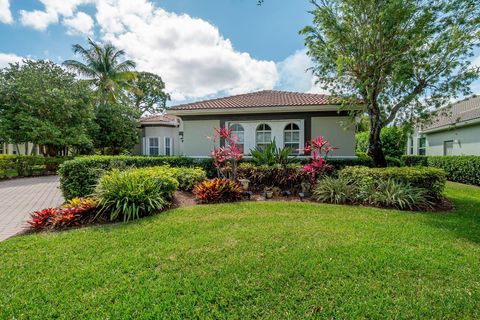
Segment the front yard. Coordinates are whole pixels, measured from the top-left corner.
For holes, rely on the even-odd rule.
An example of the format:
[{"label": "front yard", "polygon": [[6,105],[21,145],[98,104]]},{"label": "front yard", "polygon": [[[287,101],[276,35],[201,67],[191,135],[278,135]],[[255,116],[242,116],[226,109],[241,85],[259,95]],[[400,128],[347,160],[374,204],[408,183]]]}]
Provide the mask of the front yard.
[{"label": "front yard", "polygon": [[58,233],[44,233],[14,238],[0,244],[0,318],[189,318],[369,318],[479,318],[480,311],[480,188],[448,183],[447,194],[455,203],[456,211],[447,213],[412,213],[372,208],[306,203],[264,202],[248,202],[177,209],[132,223],[98,226]]}]

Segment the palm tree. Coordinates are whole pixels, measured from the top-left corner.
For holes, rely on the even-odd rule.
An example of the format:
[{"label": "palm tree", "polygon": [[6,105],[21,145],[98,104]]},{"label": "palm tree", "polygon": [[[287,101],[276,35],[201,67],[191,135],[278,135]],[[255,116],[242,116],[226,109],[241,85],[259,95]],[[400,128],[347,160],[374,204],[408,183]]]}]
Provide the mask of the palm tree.
[{"label": "palm tree", "polygon": [[136,89],[129,83],[136,78],[136,74],[134,70],[136,66],[135,62],[131,60],[127,60],[121,61],[125,55],[125,51],[116,49],[111,43],[100,44],[96,43],[90,38],[88,40],[89,48],[85,48],[78,44],[73,45],[73,53],[83,58],[84,62],[73,60],[67,60],[63,62],[64,66],[84,77],[93,84],[96,89],[97,96],[100,103],[115,102],[126,97],[124,91],[135,91]]}]

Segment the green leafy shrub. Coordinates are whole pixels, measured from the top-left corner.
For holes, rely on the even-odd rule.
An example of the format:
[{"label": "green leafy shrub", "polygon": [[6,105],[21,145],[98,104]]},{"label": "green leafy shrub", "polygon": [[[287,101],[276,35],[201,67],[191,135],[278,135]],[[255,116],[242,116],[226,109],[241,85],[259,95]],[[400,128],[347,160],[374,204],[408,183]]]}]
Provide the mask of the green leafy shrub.
[{"label": "green leafy shrub", "polygon": [[206,173],[204,169],[198,168],[186,168],[180,167],[182,168],[167,167],[169,171],[172,175],[179,183],[179,190],[187,191],[191,191],[198,183],[207,179]]},{"label": "green leafy shrub", "polygon": [[428,158],[427,156],[409,155],[403,155],[402,158],[401,158],[405,165],[406,166],[428,166]]},{"label": "green leafy shrub", "polygon": [[345,167],[338,175],[361,186],[370,184],[373,182],[385,181],[392,178],[398,182],[410,185],[413,187],[425,189],[427,192],[426,196],[432,199],[441,199],[445,188],[446,180],[445,172],[441,169],[424,167],[406,167],[396,168],[398,167],[382,168],[354,167]]},{"label": "green leafy shrub", "polygon": [[319,181],[317,185],[313,191],[313,197],[316,201],[330,203],[339,204],[354,203],[356,189],[354,185],[348,180],[344,178],[339,178],[325,177]]},{"label": "green leafy shrub", "polygon": [[127,221],[137,219],[159,211],[169,206],[173,197],[173,194],[178,187],[178,182],[168,170],[169,168],[162,167],[154,168],[131,169],[123,171],[115,170],[108,172],[100,178],[96,187],[95,193],[98,198],[98,204],[100,208],[100,213],[108,213],[111,221],[120,219]]},{"label": "green leafy shrub", "polygon": [[268,166],[279,165],[286,165],[293,162],[298,162],[297,159],[290,157],[292,153],[292,149],[288,147],[282,148],[277,147],[275,139],[273,141],[262,149],[256,148],[250,150],[252,160],[255,164],[260,166],[264,165]]},{"label": "green leafy shrub", "polygon": [[398,158],[389,156],[384,157],[386,158],[387,166],[390,167],[400,167],[404,166],[404,164],[402,160]]},{"label": "green leafy shrub", "polygon": [[480,186],[480,156],[427,156],[427,162],[428,166],[442,169],[446,172],[446,176],[448,180],[467,184],[476,185]]},{"label": "green leafy shrub", "polygon": [[172,167],[202,167],[208,173],[214,171],[211,166],[213,162],[177,156],[159,157],[133,156],[89,156],[87,157],[78,157],[73,160],[64,162],[60,167],[58,171],[60,178],[60,186],[63,194],[66,199],[70,199],[76,197],[85,197],[93,194],[95,187],[99,178],[107,171],[114,169],[119,169],[123,170],[133,168],[139,168],[169,165]]},{"label": "green leafy shrub", "polygon": [[55,172],[59,164],[60,164],[67,160],[72,159],[72,157],[46,157],[38,155],[0,155],[0,177],[5,177],[13,173],[21,177],[27,177],[35,174],[40,175]]},{"label": "green leafy shrub", "polygon": [[267,187],[277,187],[283,190],[288,190],[294,192],[296,192],[301,189],[301,183],[308,180],[308,175],[303,170],[302,166],[298,164],[278,165],[269,166],[265,165],[261,166],[256,166],[251,163],[242,163],[238,169],[238,177],[241,179],[247,179],[250,181],[249,188],[254,191],[260,191]]},{"label": "green leafy shrub", "polygon": [[[386,127],[382,129],[381,134],[381,140],[383,149],[385,156],[389,156],[399,158],[404,154],[407,144],[408,136],[404,130],[400,127]],[[356,152],[367,152],[369,140],[369,133],[367,130],[366,132],[356,133]]]},{"label": "green leafy shrub", "polygon": [[33,175],[35,166],[40,166],[44,165],[44,157],[42,156],[23,156],[21,155],[16,157],[14,161],[14,168],[19,176],[27,177]]},{"label": "green leafy shrub", "polygon": [[376,206],[394,208],[402,210],[408,210],[423,209],[430,206],[430,203],[427,198],[427,193],[426,189],[414,187],[407,183],[397,181],[394,179],[388,179],[377,182],[376,181],[374,190],[369,189],[370,193],[368,197],[364,199],[365,203]]},{"label": "green leafy shrub", "polygon": [[239,183],[229,179],[224,179],[217,178],[208,180],[201,182],[194,187],[193,192],[198,202],[203,204],[214,203],[218,203],[233,202],[241,200],[243,196],[243,189]]}]

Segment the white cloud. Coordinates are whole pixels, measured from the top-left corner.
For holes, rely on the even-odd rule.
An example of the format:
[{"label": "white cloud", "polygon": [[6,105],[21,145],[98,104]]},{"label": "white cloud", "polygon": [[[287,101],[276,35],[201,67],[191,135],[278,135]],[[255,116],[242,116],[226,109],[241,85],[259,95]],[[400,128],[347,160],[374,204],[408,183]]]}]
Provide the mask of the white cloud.
[{"label": "white cloud", "polygon": [[10,9],[10,4],[9,0],[0,0],[0,22],[7,24],[9,24],[13,23],[13,18]]},{"label": "white cloud", "polygon": [[281,62],[277,64],[279,76],[279,80],[276,87],[279,89],[292,91],[314,93],[320,93],[324,94],[329,92],[322,89],[320,85],[316,84],[316,79],[309,69],[314,66],[311,58],[307,56],[307,49],[299,50]]},{"label": "white cloud", "polygon": [[20,62],[23,58],[14,54],[12,54],[0,53],[0,68],[4,68],[8,66],[10,62],[11,63]]},{"label": "white cloud", "polygon": [[89,15],[83,12],[77,12],[73,17],[64,19],[63,24],[68,28],[67,32],[69,35],[92,36],[93,34],[94,21]]},{"label": "white cloud", "polygon": [[98,3],[96,17],[104,39],[117,47],[125,50],[130,57],[137,62],[138,69],[159,74],[163,77],[175,100],[209,96],[224,92],[228,94],[237,94],[257,90],[273,88],[277,80],[277,72],[274,62],[253,59],[248,53],[235,51],[230,40],[223,38],[217,28],[204,20],[193,18],[188,15],[178,15],[153,6],[150,2],[143,0],[134,2],[126,0],[106,0]]},{"label": "white cloud", "polygon": [[47,29],[50,24],[55,24],[59,22],[60,17],[72,17],[74,14],[78,6],[84,4],[94,3],[95,0],[39,0],[44,5],[45,9],[44,11],[40,10],[27,11],[23,10],[20,11],[20,19],[22,24],[26,26],[32,27],[38,30],[43,31]]}]

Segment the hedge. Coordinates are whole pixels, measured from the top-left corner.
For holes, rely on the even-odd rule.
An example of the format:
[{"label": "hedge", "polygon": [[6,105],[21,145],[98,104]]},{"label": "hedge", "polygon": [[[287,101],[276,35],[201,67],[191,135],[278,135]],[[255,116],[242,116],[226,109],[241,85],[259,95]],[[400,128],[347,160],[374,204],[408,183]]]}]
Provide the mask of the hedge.
[{"label": "hedge", "polygon": [[279,165],[268,166],[268,165],[257,166],[252,163],[242,163],[238,169],[238,177],[241,179],[249,179],[249,188],[254,191],[262,191],[267,187],[275,187],[279,188],[283,191],[289,191],[296,193],[300,191],[302,182],[308,181],[308,176],[304,173],[302,165],[296,164],[290,164],[285,166]]},{"label": "hedge", "polygon": [[191,158],[176,156],[153,157],[141,156],[88,156],[86,157],[78,157],[73,160],[64,162],[60,167],[58,171],[60,178],[60,187],[65,198],[70,199],[77,197],[85,197],[93,194],[95,186],[99,178],[107,171],[114,169],[124,170],[131,168],[153,167],[167,165],[174,167],[198,167],[205,168],[207,173],[212,171],[211,166],[212,160],[200,160]]},{"label": "hedge", "polygon": [[339,176],[359,184],[369,183],[373,181],[385,181],[389,179],[393,179],[400,182],[408,184],[412,186],[425,189],[429,197],[433,199],[438,199],[442,198],[446,183],[446,177],[445,173],[442,169],[425,167],[402,167],[380,168],[356,167],[348,167],[339,172]]},{"label": "hedge", "polygon": [[428,156],[427,158],[428,166],[443,169],[446,173],[447,179],[451,181],[468,184],[480,186],[480,156]]},{"label": "hedge", "polygon": [[409,155],[402,158],[406,166],[428,166],[443,169],[446,173],[446,178],[450,181],[480,186],[480,156],[411,156]]},{"label": "hedge", "polygon": [[72,159],[72,157],[46,157],[39,155],[0,155],[0,178],[7,177],[13,175],[24,177],[32,176],[36,174],[42,175],[43,174],[56,172],[59,165],[65,161]]}]

